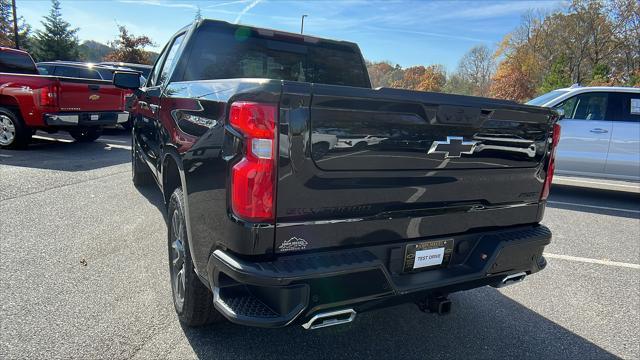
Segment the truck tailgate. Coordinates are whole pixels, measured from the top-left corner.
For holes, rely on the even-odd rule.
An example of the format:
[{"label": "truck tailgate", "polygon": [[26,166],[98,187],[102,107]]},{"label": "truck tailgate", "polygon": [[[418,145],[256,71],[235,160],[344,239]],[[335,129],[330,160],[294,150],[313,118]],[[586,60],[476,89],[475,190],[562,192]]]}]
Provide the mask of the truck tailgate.
[{"label": "truck tailgate", "polygon": [[61,112],[109,111],[124,111],[124,101],[123,90],[117,88],[108,81],[104,81],[84,79],[69,78],[59,77],[60,88],[59,105]]},{"label": "truck tailgate", "polygon": [[546,173],[544,164],[547,157],[548,143],[555,115],[549,110],[500,100],[392,89],[375,90],[336,86],[285,83],[281,102],[275,252],[349,246],[416,239],[496,227],[533,223],[540,219],[539,200]]}]

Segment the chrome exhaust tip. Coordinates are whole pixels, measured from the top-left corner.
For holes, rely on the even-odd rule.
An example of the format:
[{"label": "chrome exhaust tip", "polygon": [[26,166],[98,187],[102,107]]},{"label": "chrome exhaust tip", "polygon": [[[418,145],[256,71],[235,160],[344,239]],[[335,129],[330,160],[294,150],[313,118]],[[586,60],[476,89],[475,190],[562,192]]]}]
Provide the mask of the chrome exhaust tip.
[{"label": "chrome exhaust tip", "polygon": [[500,288],[516,284],[523,281],[527,275],[526,272],[522,272],[518,273],[509,275],[504,278],[498,283],[496,287]]},{"label": "chrome exhaust tip", "polygon": [[304,329],[309,330],[317,329],[332,326],[349,323],[355,319],[356,315],[355,310],[351,309],[345,309],[329,312],[316,314],[307,322],[301,325]]}]

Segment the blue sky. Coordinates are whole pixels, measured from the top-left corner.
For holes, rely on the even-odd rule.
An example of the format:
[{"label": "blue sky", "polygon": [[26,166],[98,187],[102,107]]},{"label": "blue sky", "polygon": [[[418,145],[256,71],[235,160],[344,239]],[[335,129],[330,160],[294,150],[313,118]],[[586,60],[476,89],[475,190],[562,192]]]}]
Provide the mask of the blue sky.
[{"label": "blue sky", "polygon": [[[305,33],[322,37],[358,42],[366,59],[377,61],[387,60],[405,67],[414,65],[443,64],[448,71],[454,71],[460,58],[471,47],[478,44],[485,44],[492,47],[519,24],[522,15],[529,9],[551,11],[565,8],[566,0],[536,1],[374,1],[354,0],[332,1],[242,0],[199,1],[137,0],[99,1],[62,0],[62,11],[65,18],[74,26],[80,28],[78,35],[81,40],[94,40],[106,43],[117,36],[116,24],[126,25],[135,35],[149,35],[157,45],[153,50],[158,51],[175,31],[193,20],[196,10],[199,6],[204,17],[294,32],[300,32],[300,15],[309,14],[305,21]],[[18,13],[36,29],[41,28],[42,17],[48,13],[50,5],[48,1],[17,0]]]}]

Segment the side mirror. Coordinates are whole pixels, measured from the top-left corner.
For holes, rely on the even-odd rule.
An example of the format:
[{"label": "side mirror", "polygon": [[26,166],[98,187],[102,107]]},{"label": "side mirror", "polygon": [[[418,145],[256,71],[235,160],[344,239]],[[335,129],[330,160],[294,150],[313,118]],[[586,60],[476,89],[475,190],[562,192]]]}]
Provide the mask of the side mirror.
[{"label": "side mirror", "polygon": [[116,87],[124,89],[133,90],[139,89],[141,84],[140,79],[140,74],[135,72],[125,72],[117,71],[114,72],[113,83]]},{"label": "side mirror", "polygon": [[564,108],[560,107],[561,108],[553,109],[558,113],[559,117],[558,120],[559,120],[563,119],[565,115],[564,110]]}]

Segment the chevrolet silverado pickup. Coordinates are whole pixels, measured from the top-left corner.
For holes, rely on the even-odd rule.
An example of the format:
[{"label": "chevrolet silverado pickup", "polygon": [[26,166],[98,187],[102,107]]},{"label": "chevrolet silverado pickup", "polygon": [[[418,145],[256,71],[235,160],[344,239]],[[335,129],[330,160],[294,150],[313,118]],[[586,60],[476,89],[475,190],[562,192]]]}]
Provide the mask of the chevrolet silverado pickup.
[{"label": "chevrolet silverado pickup", "polygon": [[[134,185],[158,184],[167,207],[169,269],[173,300],[179,319],[189,327],[226,319],[248,326],[279,327],[296,324],[313,329],[351,322],[359,312],[405,302],[416,302],[422,310],[444,314],[450,310],[449,293],[488,285],[499,287],[516,283],[547,266],[542,250],[551,240],[551,232],[541,224],[554,168],[554,153],[560,133],[555,111],[502,100],[385,88],[373,89],[357,44],[203,19],[178,31],[162,51],[145,85],[139,89],[138,74],[115,73],[115,85],[135,92],[139,102],[133,113],[132,172]],[[346,141],[373,139],[358,146],[337,146]]]},{"label": "chevrolet silverado pickup", "polygon": [[25,148],[36,130],[41,130],[51,133],[59,131],[68,131],[71,136],[78,141],[95,141],[100,135],[104,126],[126,123],[129,115],[125,110],[125,91],[113,86],[112,81],[86,79],[73,77],[61,77],[40,75],[30,55],[23,51],[0,47],[0,148]]}]

